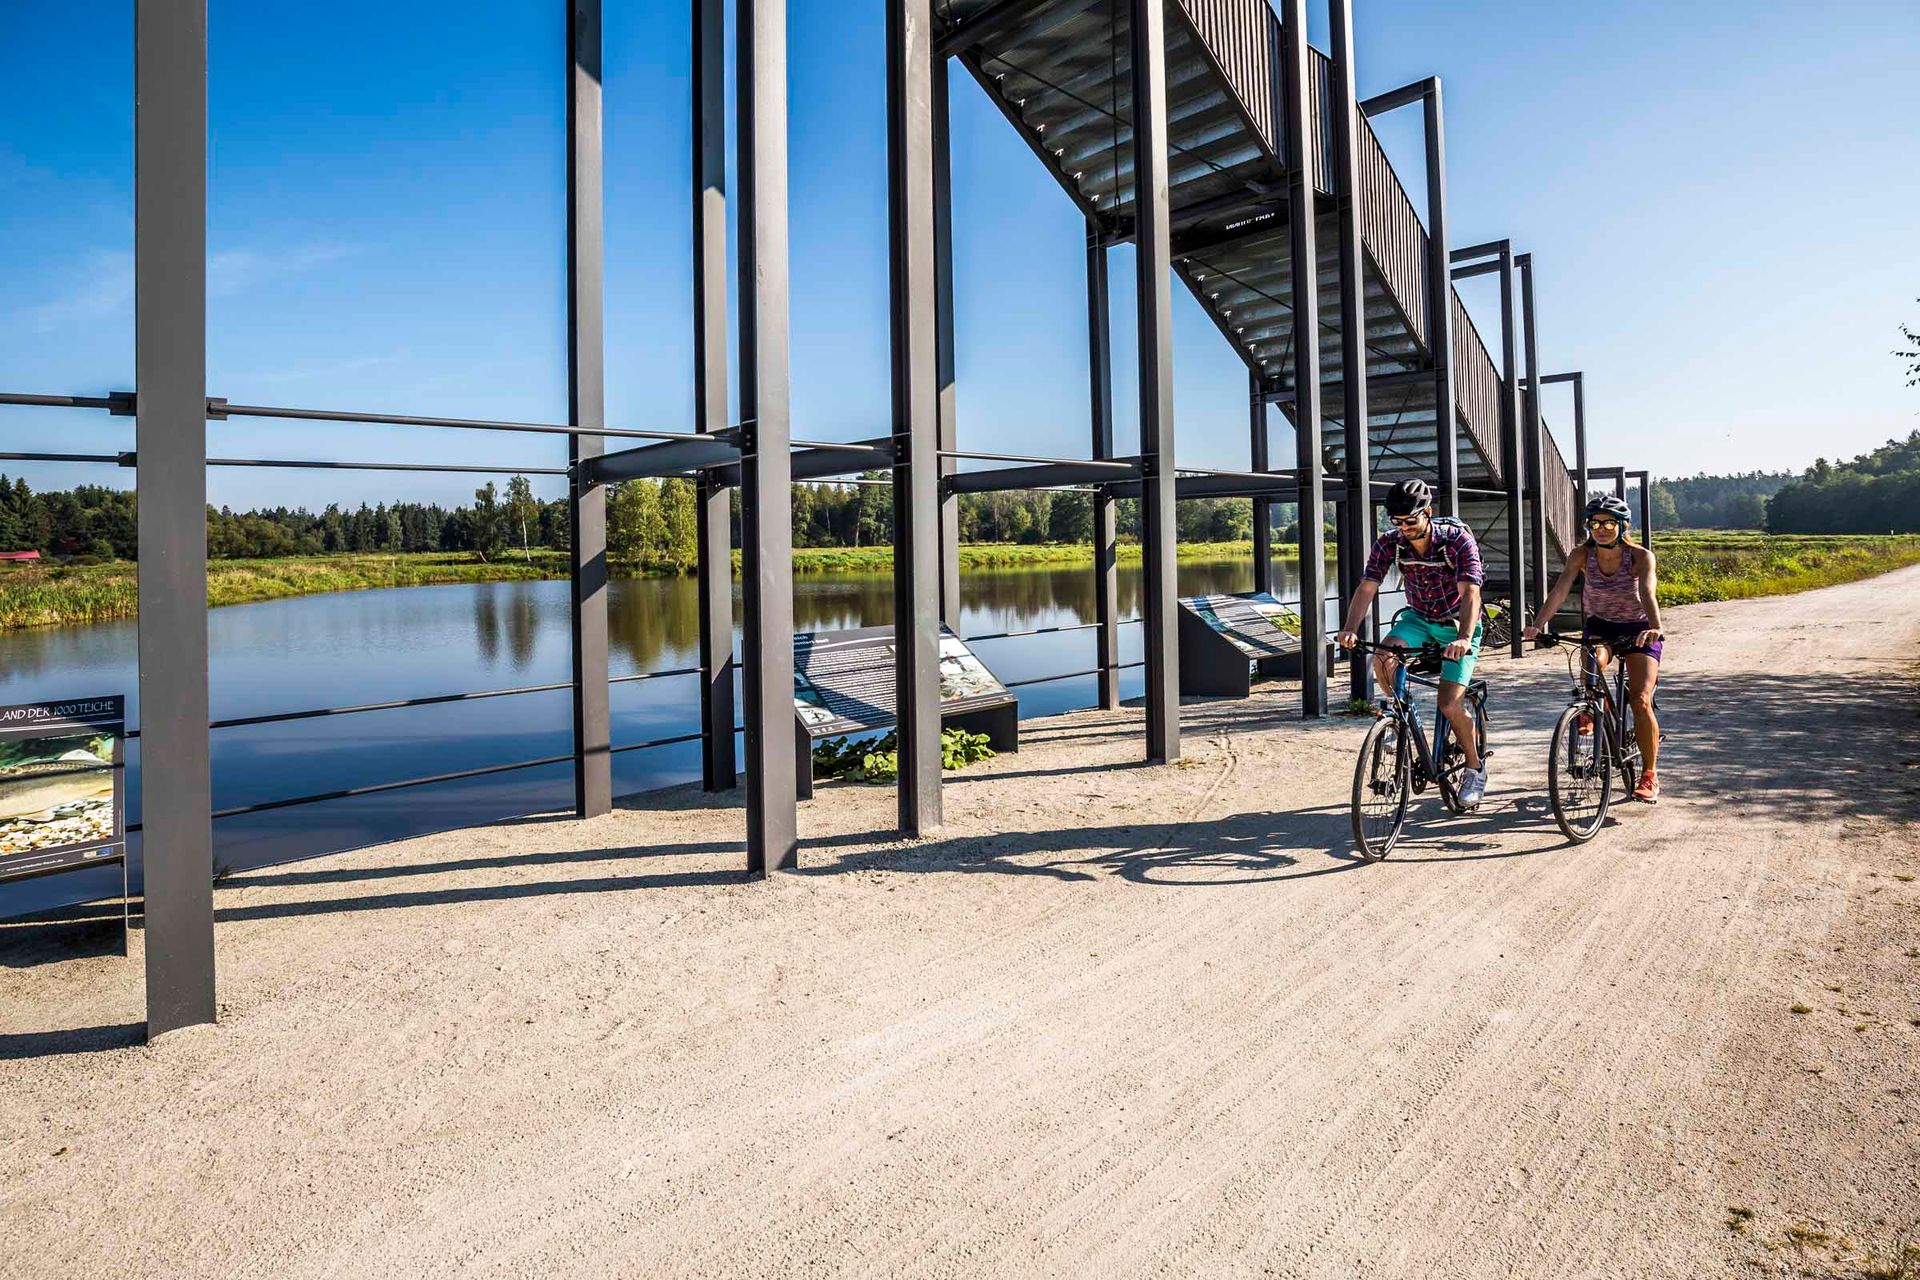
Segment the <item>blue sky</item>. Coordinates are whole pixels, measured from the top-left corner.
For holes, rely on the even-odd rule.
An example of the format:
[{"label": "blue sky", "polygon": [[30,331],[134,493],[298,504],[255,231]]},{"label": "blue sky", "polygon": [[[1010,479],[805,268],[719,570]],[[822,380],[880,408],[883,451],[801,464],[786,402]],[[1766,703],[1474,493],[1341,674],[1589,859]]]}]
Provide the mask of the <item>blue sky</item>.
[{"label": "blue sky", "polygon": [[[1910,4],[1623,3],[1598,6],[1357,0],[1363,93],[1438,72],[1447,84],[1450,203],[1456,244],[1507,236],[1536,255],[1544,363],[1586,370],[1596,459],[1674,472],[1804,466],[1816,455],[1847,456],[1920,426],[1920,392],[1901,385],[1896,324],[1920,320],[1920,13]],[[209,392],[237,401],[559,422],[564,414],[563,8],[553,0],[477,0],[469,4],[265,6],[214,0],[211,7]],[[131,385],[131,0],[78,0],[59,6],[0,3],[0,390],[95,393]],[[792,0],[791,116],[794,432],[815,439],[884,433],[888,406],[882,10],[879,0]],[[1081,220],[969,78],[954,77],[957,320],[963,448],[1083,454],[1087,435]],[[609,413],[615,425],[687,428],[691,416],[687,1],[608,0],[606,82]],[[233,421],[210,428],[211,453],[538,466],[564,461],[559,441],[466,433]],[[1195,466],[1245,464],[1245,372],[1184,293],[1177,294],[1175,376],[1179,456]],[[462,501],[475,481],[456,477],[214,470],[212,498],[238,506],[402,497]],[[105,451],[131,447],[131,424],[99,415],[0,409],[0,448]],[[1113,263],[1122,445],[1131,433],[1131,257]],[[1418,200],[1417,112],[1380,130]],[[111,468],[37,467],[36,486],[126,480]],[[1492,316],[1492,284],[1467,286],[1484,328]]]}]

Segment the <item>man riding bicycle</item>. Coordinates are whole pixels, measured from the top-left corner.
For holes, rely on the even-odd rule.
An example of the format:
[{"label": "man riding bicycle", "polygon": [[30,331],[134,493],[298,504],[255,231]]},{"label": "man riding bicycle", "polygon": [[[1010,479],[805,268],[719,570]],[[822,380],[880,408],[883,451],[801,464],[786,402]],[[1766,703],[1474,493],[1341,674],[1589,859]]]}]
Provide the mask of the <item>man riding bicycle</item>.
[{"label": "man riding bicycle", "polygon": [[[1458,519],[1433,516],[1431,486],[1414,478],[1395,484],[1384,500],[1393,527],[1376,539],[1336,643],[1349,649],[1357,642],[1359,629],[1391,567],[1400,568],[1408,605],[1397,613],[1382,645],[1396,649],[1419,648],[1431,642],[1442,647],[1444,658],[1436,707],[1448,720],[1465,759],[1459,794],[1462,809],[1474,810],[1483,800],[1487,778],[1475,727],[1463,697],[1482,646],[1481,603],[1484,572],[1477,543],[1471,529]],[[1399,658],[1377,653],[1374,660],[1375,679],[1383,687],[1391,687]]]},{"label": "man riding bicycle", "polygon": [[[1595,494],[1586,505],[1588,540],[1573,549],[1556,583],[1522,635],[1531,640],[1564,604],[1576,579],[1581,579],[1585,639],[1601,644],[1594,654],[1603,671],[1616,652],[1626,664],[1635,735],[1644,767],[1633,798],[1657,804],[1660,794],[1656,768],[1659,733],[1653,702],[1663,644],[1656,590],[1655,561],[1651,550],[1633,543],[1629,537],[1631,510],[1625,501],[1613,495]],[[1581,733],[1591,732],[1591,724],[1582,724]]]}]

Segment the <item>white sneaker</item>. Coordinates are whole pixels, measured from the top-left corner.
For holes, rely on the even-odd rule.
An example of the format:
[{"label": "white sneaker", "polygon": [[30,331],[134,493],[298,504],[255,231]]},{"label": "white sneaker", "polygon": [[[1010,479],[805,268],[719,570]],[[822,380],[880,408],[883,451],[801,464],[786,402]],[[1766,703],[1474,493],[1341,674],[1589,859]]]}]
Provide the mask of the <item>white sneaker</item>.
[{"label": "white sneaker", "polygon": [[1476,810],[1483,800],[1487,784],[1487,771],[1484,765],[1480,770],[1463,769],[1459,797],[1462,808],[1468,811]]}]

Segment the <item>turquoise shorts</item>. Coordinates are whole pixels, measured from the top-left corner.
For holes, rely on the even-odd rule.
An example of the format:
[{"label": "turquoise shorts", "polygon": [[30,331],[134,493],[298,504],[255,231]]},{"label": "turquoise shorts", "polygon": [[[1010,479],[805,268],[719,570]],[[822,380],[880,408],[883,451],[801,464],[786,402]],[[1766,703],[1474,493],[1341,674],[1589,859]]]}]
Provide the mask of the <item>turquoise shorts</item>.
[{"label": "turquoise shorts", "polygon": [[[1411,609],[1402,609],[1395,617],[1385,639],[1400,641],[1412,650],[1418,650],[1429,642],[1442,646],[1450,644],[1458,637],[1457,621],[1451,619],[1438,623],[1427,619]],[[1469,683],[1483,643],[1484,625],[1484,620],[1477,625],[1468,654],[1464,658],[1443,660],[1440,677],[1445,681],[1465,685]]]}]

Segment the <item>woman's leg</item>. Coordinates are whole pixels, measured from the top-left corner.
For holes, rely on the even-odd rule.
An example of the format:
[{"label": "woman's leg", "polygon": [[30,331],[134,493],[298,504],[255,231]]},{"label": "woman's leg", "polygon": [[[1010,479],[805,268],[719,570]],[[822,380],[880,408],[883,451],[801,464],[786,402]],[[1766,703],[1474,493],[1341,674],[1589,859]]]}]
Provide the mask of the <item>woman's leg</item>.
[{"label": "woman's leg", "polygon": [[1628,681],[1629,699],[1633,714],[1634,733],[1640,750],[1644,769],[1653,772],[1656,768],[1659,739],[1659,730],[1653,706],[1653,698],[1658,676],[1659,661],[1645,654],[1630,654],[1625,656]]}]

